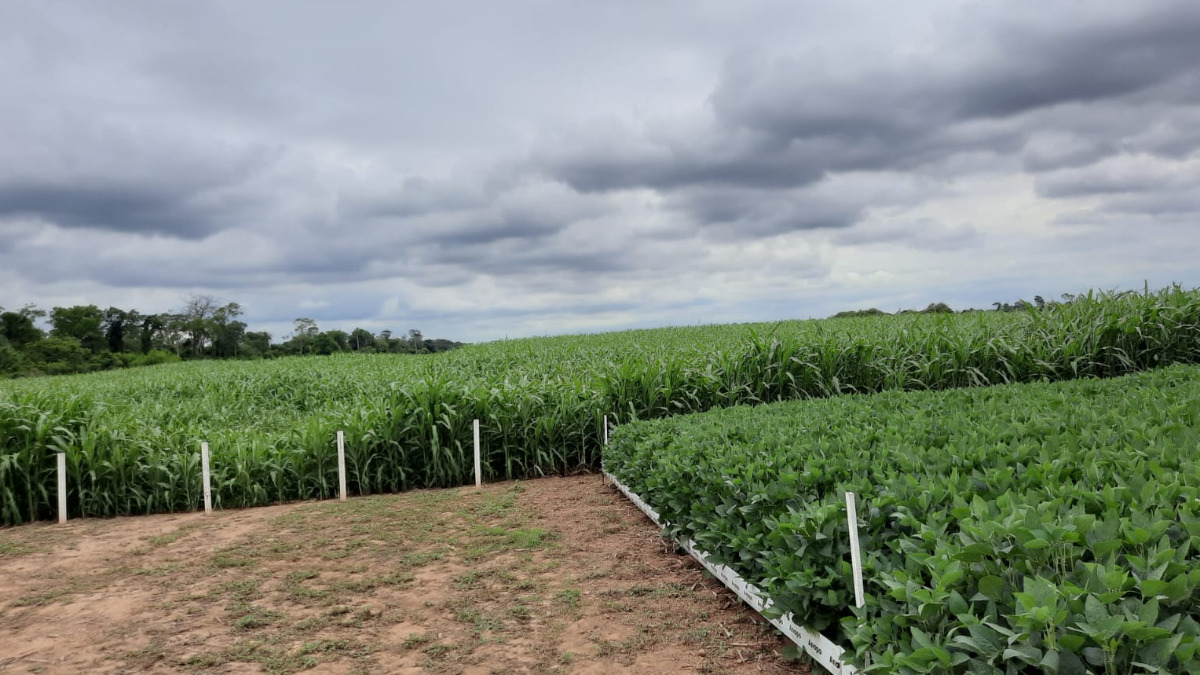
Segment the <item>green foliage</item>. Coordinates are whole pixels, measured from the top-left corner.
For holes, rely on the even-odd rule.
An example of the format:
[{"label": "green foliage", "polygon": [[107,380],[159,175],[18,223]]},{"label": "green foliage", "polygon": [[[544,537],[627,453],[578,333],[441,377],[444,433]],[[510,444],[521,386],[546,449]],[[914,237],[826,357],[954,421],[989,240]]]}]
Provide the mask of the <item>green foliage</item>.
[{"label": "green foliage", "polygon": [[15,312],[0,310],[0,377],[18,377],[73,374],[167,362],[161,353],[172,352],[175,360],[209,358],[248,359],[300,354],[330,354],[341,351],[381,351],[397,353],[432,353],[462,347],[462,343],[439,339],[425,341],[418,330],[411,330],[407,338],[383,340],[382,349],[376,349],[376,339],[363,329],[356,329],[352,346],[351,336],[340,330],[320,332],[314,319],[296,319],[297,335],[283,344],[273,345],[267,332],[247,332],[247,324],[239,320],[244,311],[236,301],[222,306],[211,296],[191,296],[178,313],[144,314],[111,306],[103,311],[94,305],[53,308],[49,316],[53,327],[49,341],[35,322],[47,314],[30,304]]},{"label": "green foliage", "polygon": [[[1198,672],[1200,666],[1200,367],[1176,366],[1117,379],[987,387],[940,392],[890,393],[729,410],[628,425],[617,430],[606,453],[607,468],[661,513],[672,534],[688,537],[761,588],[802,624],[838,633],[867,673],[1103,673]],[[854,611],[844,494],[857,493],[867,589],[866,608]]]},{"label": "green foliage", "polygon": [[[311,342],[310,349],[312,353],[322,355],[328,355],[345,350],[339,343],[338,337],[333,330],[316,335]],[[341,333],[340,337],[344,338],[345,334],[337,330],[336,333]]]},{"label": "green foliage", "polygon": [[86,370],[92,355],[91,351],[83,346],[77,338],[52,336],[29,345],[24,352],[31,361],[38,363],[38,368],[43,372],[50,375],[74,373]]},{"label": "green foliage", "polygon": [[830,318],[846,318],[855,317],[878,316],[887,316],[888,313],[876,308],[867,308],[869,309],[855,310],[851,310],[839,311]]},{"label": "green foliage", "polygon": [[56,307],[51,311],[50,320],[53,326],[51,333],[52,337],[77,341],[86,349],[92,352],[99,351],[105,344],[105,337],[101,329],[105,314],[95,305],[86,306]]},{"label": "green foliage", "polygon": [[354,351],[374,351],[376,338],[367,330],[360,328],[355,328],[348,338],[348,347]]},{"label": "green foliage", "polygon": [[[1200,362],[1200,293],[1175,288],[1148,294],[1096,295],[1041,312],[954,314],[789,322],[771,325],[697,327],[495,342],[417,358],[385,354],[351,354],[245,362],[192,361],[146,369],[0,382],[0,459],[17,467],[0,475],[0,504],[9,503],[1,522],[13,523],[54,516],[52,448],[64,448],[76,469],[68,502],[73,515],[110,515],[197,508],[195,460],[200,440],[210,441],[214,456],[216,500],[226,508],[331,496],[337,480],[331,450],[336,429],[346,430],[351,492],[372,493],[460,485],[473,481],[471,419],[482,420],[486,481],[568,472],[598,465],[604,414],[619,423],[733,406],[889,390],[923,390],[1121,374],[1170,363]],[[90,492],[76,494],[80,479]]]},{"label": "green foliage", "polygon": [[129,364],[131,366],[143,366],[158,365],[166,363],[176,363],[182,360],[175,353],[164,350],[152,350],[148,353],[135,355]]},{"label": "green foliage", "polygon": [[14,312],[0,312],[0,337],[4,337],[12,347],[18,349],[26,345],[41,339],[43,335],[42,331],[36,327],[34,321],[45,314],[29,305],[21,310]]},{"label": "green foliage", "polygon": [[0,377],[19,375],[29,372],[32,366],[24,355],[16,349],[4,338],[0,336]]}]

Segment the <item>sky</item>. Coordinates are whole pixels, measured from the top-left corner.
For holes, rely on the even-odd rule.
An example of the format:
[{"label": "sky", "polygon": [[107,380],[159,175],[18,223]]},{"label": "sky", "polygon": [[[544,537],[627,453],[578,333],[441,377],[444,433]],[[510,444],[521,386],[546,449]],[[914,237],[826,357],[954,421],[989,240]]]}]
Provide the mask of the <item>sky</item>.
[{"label": "sky", "polygon": [[873,306],[889,312],[944,301],[959,309],[1085,290],[1200,285],[1200,4],[1191,0],[1101,1],[634,1],[579,2],[510,0],[503,3],[281,0],[180,2],[8,0],[0,5],[0,306],[93,304],[157,312],[179,308],[192,293],[240,303],[251,328],[285,338],[295,317],[313,317],[323,329],[388,329],[468,341],[656,326],[807,318]]}]

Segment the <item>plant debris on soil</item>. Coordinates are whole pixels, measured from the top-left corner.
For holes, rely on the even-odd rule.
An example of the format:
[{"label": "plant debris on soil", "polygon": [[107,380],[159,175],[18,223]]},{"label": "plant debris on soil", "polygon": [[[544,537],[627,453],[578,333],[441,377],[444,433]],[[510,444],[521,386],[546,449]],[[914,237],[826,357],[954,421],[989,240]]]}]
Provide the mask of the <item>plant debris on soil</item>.
[{"label": "plant debris on soil", "polygon": [[311,502],[205,515],[196,513],[33,525],[0,530],[0,673],[69,673],[178,672],[203,673],[290,673],[313,669],[322,673],[658,673],[663,672],[794,673],[808,670],[779,656],[788,643],[690,558],[676,553],[647,518],[596,475],[348,499],[344,502]]}]

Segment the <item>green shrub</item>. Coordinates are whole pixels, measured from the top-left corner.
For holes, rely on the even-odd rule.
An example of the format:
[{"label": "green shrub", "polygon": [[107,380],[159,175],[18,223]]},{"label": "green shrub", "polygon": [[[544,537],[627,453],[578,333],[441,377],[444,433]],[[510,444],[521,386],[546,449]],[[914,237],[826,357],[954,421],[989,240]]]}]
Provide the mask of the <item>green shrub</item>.
[{"label": "green shrub", "polygon": [[153,350],[145,354],[139,354],[133,355],[129,365],[134,367],[156,365],[167,363],[177,363],[181,361],[180,357],[173,352],[162,350]]}]

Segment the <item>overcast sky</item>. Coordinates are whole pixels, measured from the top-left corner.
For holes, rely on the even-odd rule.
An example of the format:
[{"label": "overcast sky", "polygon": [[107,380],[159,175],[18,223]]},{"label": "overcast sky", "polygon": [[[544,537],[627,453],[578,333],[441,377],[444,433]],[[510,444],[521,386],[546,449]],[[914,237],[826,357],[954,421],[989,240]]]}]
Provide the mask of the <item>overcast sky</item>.
[{"label": "overcast sky", "polygon": [[1192,1],[881,2],[521,1],[464,3],[240,1],[160,2],[7,0],[0,4],[0,306],[98,304],[165,312],[194,292],[242,303],[250,326],[284,338],[296,316],[314,317],[323,328],[420,329],[428,336],[476,340],[645,326],[801,318],[872,306],[890,311],[944,300],[959,308],[1087,289],[1200,284],[1200,3]]}]

